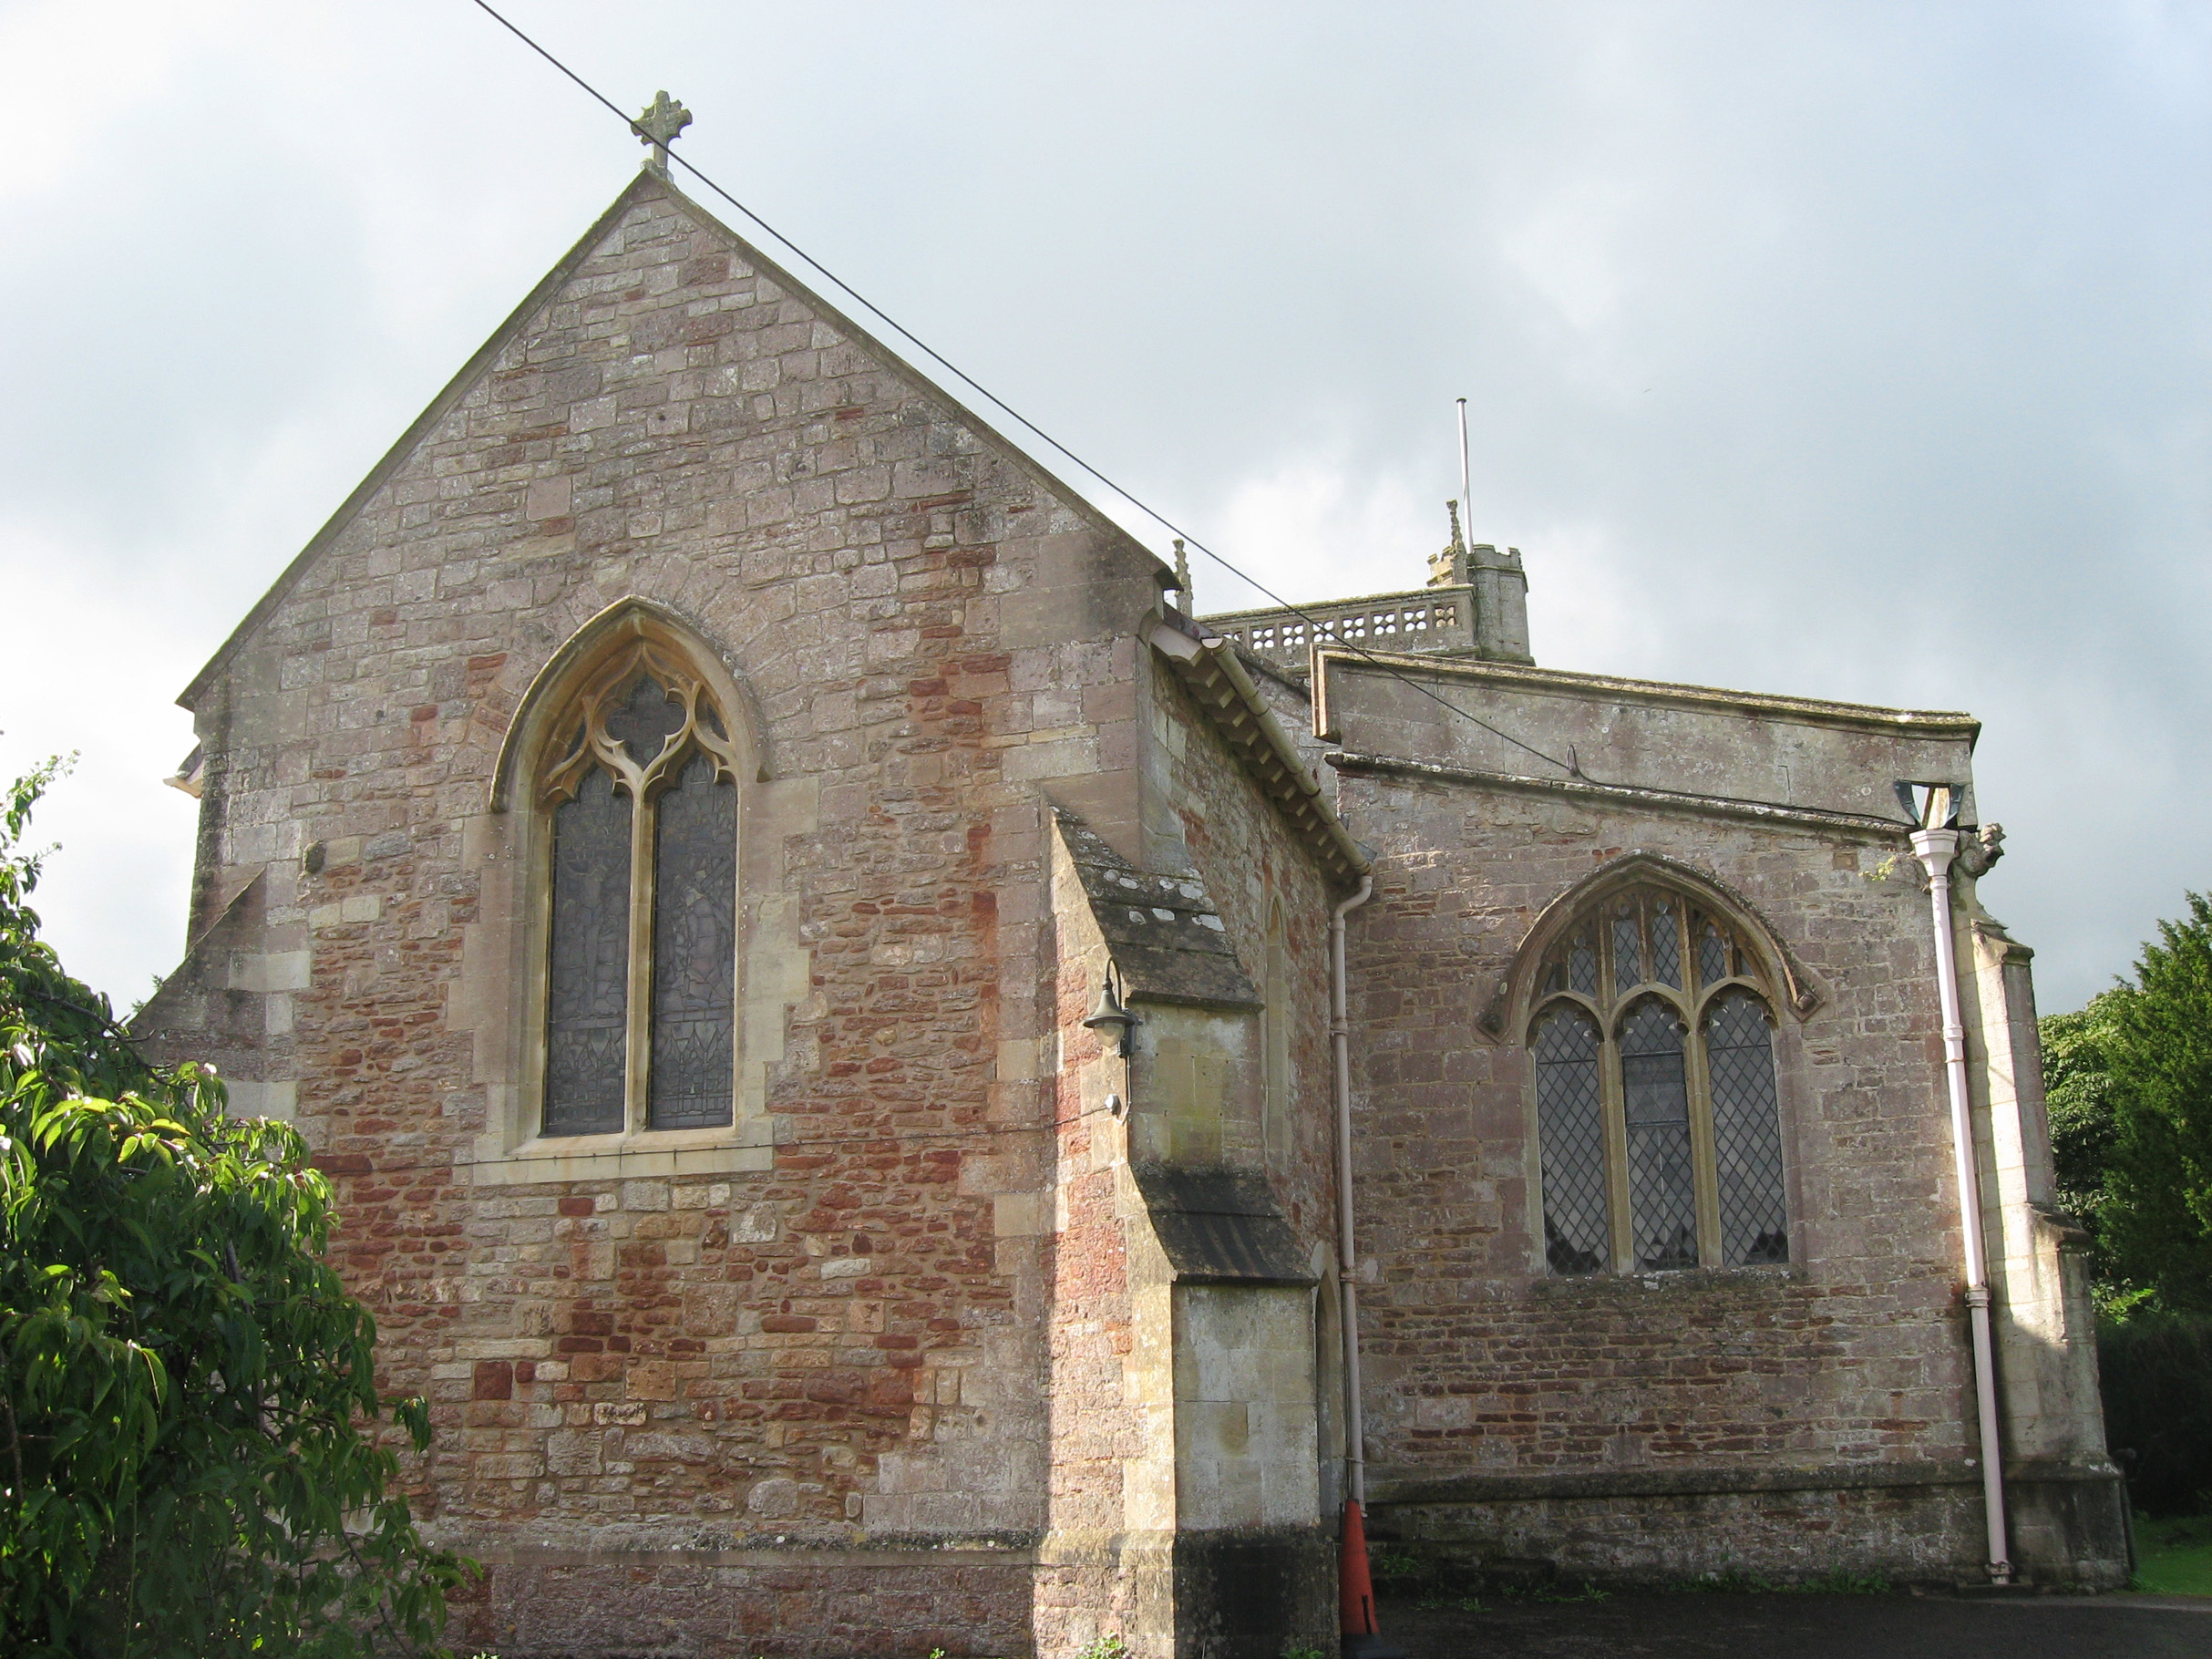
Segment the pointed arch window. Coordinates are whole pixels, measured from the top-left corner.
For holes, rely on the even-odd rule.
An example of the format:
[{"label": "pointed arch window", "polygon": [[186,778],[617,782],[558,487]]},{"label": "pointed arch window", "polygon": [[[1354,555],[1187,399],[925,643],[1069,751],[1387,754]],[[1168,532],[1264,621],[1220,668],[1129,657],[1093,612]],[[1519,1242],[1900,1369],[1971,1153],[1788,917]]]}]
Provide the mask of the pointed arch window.
[{"label": "pointed arch window", "polygon": [[634,640],[584,684],[552,727],[551,757],[539,777],[538,807],[548,820],[541,1133],[546,1138],[727,1127],[733,1122],[737,933],[738,760],[728,713],[677,651]]},{"label": "pointed arch window", "polygon": [[1560,932],[1538,964],[1528,1029],[1537,1119],[1545,1260],[1554,1274],[1780,1264],[1789,1260],[1785,1176],[1773,1040],[1774,990],[1738,932],[1690,896],[1647,883],[1608,894]]}]

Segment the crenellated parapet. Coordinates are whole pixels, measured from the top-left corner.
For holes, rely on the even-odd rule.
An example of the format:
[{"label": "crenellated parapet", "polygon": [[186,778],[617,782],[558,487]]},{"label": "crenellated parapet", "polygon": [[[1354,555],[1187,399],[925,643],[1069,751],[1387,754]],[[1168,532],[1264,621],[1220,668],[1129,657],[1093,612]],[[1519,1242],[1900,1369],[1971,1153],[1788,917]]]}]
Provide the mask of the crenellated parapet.
[{"label": "crenellated parapet", "polygon": [[1305,674],[1314,647],[1460,656],[1531,665],[1527,615],[1527,580],[1518,549],[1465,543],[1454,502],[1449,543],[1430,560],[1431,578],[1425,588],[1334,601],[1213,614],[1199,619],[1209,631],[1291,674]]}]

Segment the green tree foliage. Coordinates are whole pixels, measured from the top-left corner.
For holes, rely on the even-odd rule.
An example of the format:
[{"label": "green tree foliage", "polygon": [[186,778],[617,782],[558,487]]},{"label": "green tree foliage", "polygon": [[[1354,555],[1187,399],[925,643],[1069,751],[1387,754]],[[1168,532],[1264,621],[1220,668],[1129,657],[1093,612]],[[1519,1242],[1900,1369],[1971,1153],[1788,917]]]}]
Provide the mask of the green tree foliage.
[{"label": "green tree foliage", "polygon": [[2051,1016],[2041,1023],[2058,1185],[2063,1200],[2089,1224],[2096,1242],[2094,1268],[2100,1301],[2114,1313],[2136,1305],[2170,1312],[2212,1312],[2212,901],[2189,893],[2186,918],[2159,923],[2159,940],[2144,947],[2133,983],[2120,983],[2077,1014]]},{"label": "green tree foliage", "polygon": [[2186,1513],[2212,1505],[2212,903],[2191,893],[2185,920],[2160,923],[2158,942],[2145,946],[2133,983],[2120,983],[2078,1012],[2042,1021],[2045,1082],[2060,1200],[2087,1224],[2094,1237],[2093,1271],[2102,1314],[2097,1337],[2107,1440],[2128,1465],[2133,1501],[2153,1514]]},{"label": "green tree foliage", "polygon": [[2129,1286],[2151,1290],[2166,1310],[2212,1312],[2212,901],[2192,892],[2186,919],[2159,923],[2160,943],[2146,944],[2136,964],[2136,985],[2114,1002],[2106,1054],[2116,1136],[2101,1219],[2109,1257]]},{"label": "green tree foliage", "polygon": [[2080,1012],[2049,1016],[2040,1022],[2044,1080],[2059,1201],[2097,1237],[2101,1231],[2106,1178],[2117,1136],[2110,1087],[2108,1046],[2114,1003],[2127,994],[2123,988],[2103,993]]},{"label": "green tree foliage", "polygon": [[351,1655],[422,1646],[435,1638],[465,1562],[425,1545],[394,1482],[399,1434],[426,1448],[429,1426],[421,1402],[380,1402],[373,1382],[374,1323],[321,1258],[332,1224],[331,1190],[290,1125],[226,1118],[220,1082],[204,1067],[148,1066],[115,1023],[108,1001],[65,974],[26,902],[38,871],[21,838],[52,765],[13,786],[0,834],[0,1653],[190,1659],[246,1654]]},{"label": "green tree foliage", "polygon": [[2136,1306],[2125,1319],[2100,1321],[2098,1343],[2103,1402],[2109,1444],[2128,1467],[2130,1492],[2135,1506],[2154,1515],[2212,1513],[2212,1316]]}]

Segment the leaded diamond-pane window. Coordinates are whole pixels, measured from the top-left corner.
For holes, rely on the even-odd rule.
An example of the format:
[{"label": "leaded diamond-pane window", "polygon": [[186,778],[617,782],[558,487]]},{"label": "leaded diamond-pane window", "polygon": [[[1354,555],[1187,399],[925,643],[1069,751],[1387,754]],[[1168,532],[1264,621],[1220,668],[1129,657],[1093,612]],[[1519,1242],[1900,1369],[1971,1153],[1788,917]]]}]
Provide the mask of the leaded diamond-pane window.
[{"label": "leaded diamond-pane window", "polygon": [[1727,977],[1729,969],[1729,951],[1727,943],[1713,923],[1704,922],[1699,945],[1699,970],[1701,976],[1709,983]]},{"label": "leaded diamond-pane window", "polygon": [[1616,985],[1623,989],[1642,982],[1639,919],[1633,912],[1615,918],[1612,926],[1612,947]]},{"label": "leaded diamond-pane window", "polygon": [[1603,1152],[1604,1128],[1600,1066],[1601,1042],[1596,1022],[1582,1009],[1569,1005],[1557,1007],[1538,1023],[1532,1046],[1535,1059],[1543,1170],[1543,1202],[1547,1260],[1555,1273],[1574,1274],[1603,1271],[1610,1258],[1610,1233]]},{"label": "leaded diamond-pane window", "polygon": [[544,989],[545,1040],[541,1133],[548,1137],[719,1128],[732,1123],[736,1064],[737,769],[726,716],[678,653],[635,642],[585,684],[563,728],[571,735],[540,778],[539,800],[550,824]]},{"label": "leaded diamond-pane window", "polygon": [[1651,919],[1654,979],[1677,989],[1682,988],[1681,959],[1678,912],[1673,905],[1662,903],[1653,909]]},{"label": "leaded diamond-pane window", "polygon": [[1569,983],[1574,991],[1587,996],[1594,996],[1598,990],[1597,955],[1587,934],[1577,936],[1568,953],[1566,967]]},{"label": "leaded diamond-pane window", "polygon": [[1696,1220],[1683,1028],[1671,1006],[1658,999],[1640,1002],[1621,1025],[1620,1047],[1634,1260],[1640,1270],[1678,1269],[1697,1266]]},{"label": "leaded diamond-pane window", "polygon": [[1723,1259],[1730,1266],[1785,1262],[1789,1259],[1782,1152],[1770,1030],[1763,1005],[1747,991],[1730,988],[1714,1000],[1705,1018],[1705,1047],[1709,1061]]},{"label": "leaded diamond-pane window", "polygon": [[1596,923],[1569,924],[1538,966],[1528,1035],[1538,1118],[1546,1262],[1555,1274],[1782,1264],[1789,1261],[1784,1150],[1766,981],[1738,930],[1678,892],[1651,884],[1613,893]]}]

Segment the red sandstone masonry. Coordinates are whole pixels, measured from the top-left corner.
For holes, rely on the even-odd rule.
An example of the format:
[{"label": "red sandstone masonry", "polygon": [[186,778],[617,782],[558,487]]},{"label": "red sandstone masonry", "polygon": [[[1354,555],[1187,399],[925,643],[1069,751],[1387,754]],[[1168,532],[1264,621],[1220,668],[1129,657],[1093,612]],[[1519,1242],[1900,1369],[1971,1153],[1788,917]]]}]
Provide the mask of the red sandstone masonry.
[{"label": "red sandstone masonry", "polygon": [[[344,1226],[333,1256],[378,1315],[383,1386],[430,1396],[437,1445],[411,1476],[418,1510],[464,1548],[655,1548],[787,1533],[834,1543],[874,1532],[1027,1537],[1044,1523],[1044,1334],[1035,1314],[1041,1242],[1000,1233],[995,1196],[1044,1181],[1052,1103],[1034,1080],[998,1078],[1003,1042],[1035,1042],[1043,871],[1038,790],[1064,773],[1133,818],[1133,645],[1107,620],[1148,592],[1150,562],[704,227],[663,186],[641,180],[564,283],[267,608],[202,691],[202,726],[222,755],[211,775],[208,895],[262,872],[271,906],[261,949],[313,962],[268,1046],[273,1074],[297,1077],[300,1123],[337,1183]],[[725,652],[750,696],[770,776],[818,783],[817,827],[770,850],[812,968],[768,1090],[777,1128],[772,1171],[472,1188],[464,1159],[484,1128],[504,1033],[453,1010],[500,1000],[469,938],[507,939],[511,917],[484,908],[503,827],[481,819],[494,755],[532,675],[588,617],[633,593],[674,610]],[[766,1626],[757,1599],[698,1651],[849,1651],[866,1632],[939,1627],[873,1579],[839,1613],[839,1581],[800,1571]],[[1027,1580],[1000,1570],[975,1577],[941,1643],[953,1652],[1022,1648]],[[499,1569],[482,1622],[515,1652],[593,1650],[528,1614],[555,1580],[520,1565]],[[614,1643],[665,1611],[664,1585],[583,1564],[559,1570]],[[1055,587],[1089,595],[1085,626],[1037,616]]]},{"label": "red sandstone masonry", "polygon": [[[1919,895],[1901,884],[1871,882],[1857,850],[1796,830],[1616,817],[1542,800],[1380,778],[1344,778],[1347,819],[1381,843],[1375,903],[1357,917],[1354,979],[1363,1023],[1362,1252],[1378,1273],[1363,1305],[1377,1399],[1370,1451],[1391,1479],[1641,1468],[1744,1468],[1954,1458],[1970,1454],[1962,1407],[1969,1383],[1952,1283],[1958,1242],[1945,1127],[1929,1091],[1939,1054]],[[1636,1278],[1545,1279],[1527,1217],[1533,1160],[1526,1140],[1522,1047],[1487,1041],[1474,1022],[1537,912],[1585,875],[1631,849],[1660,852],[1715,874],[1754,902],[1826,987],[1827,1000],[1803,1024],[1785,1013],[1777,1036],[1797,1260],[1787,1272],[1681,1275],[1651,1289]]]}]

